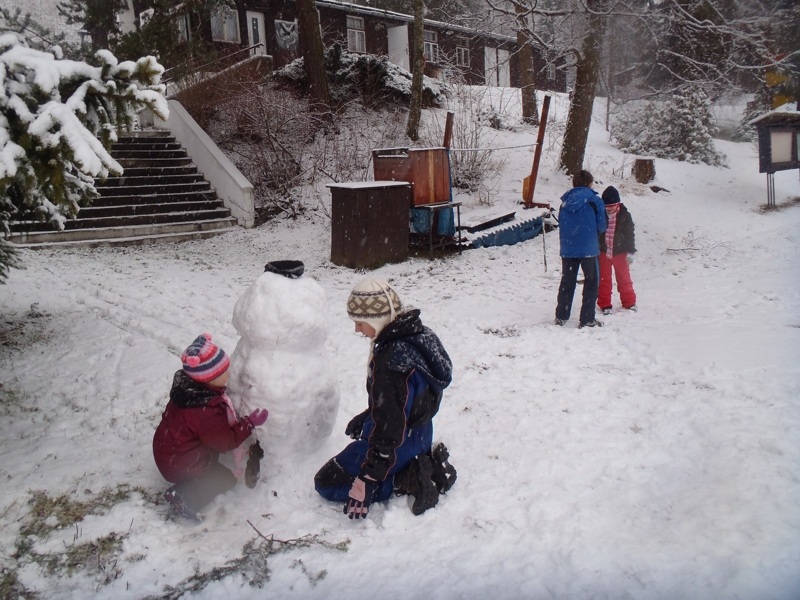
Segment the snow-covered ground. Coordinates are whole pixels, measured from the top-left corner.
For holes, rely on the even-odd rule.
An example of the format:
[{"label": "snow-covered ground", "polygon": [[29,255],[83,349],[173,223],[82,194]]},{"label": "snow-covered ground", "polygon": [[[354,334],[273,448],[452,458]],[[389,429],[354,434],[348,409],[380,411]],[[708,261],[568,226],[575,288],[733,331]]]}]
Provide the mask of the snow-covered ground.
[{"label": "snow-covered ground", "polygon": [[[436,419],[436,437],[449,447],[459,480],[435,509],[415,518],[403,497],[373,508],[366,522],[351,521],[314,492],[312,475],[350,440],[342,433],[350,417],[365,408],[364,380],[369,341],[355,334],[344,307],[349,290],[365,275],[329,263],[330,223],[319,213],[298,222],[280,221],[204,241],[147,247],[24,252],[23,264],[0,289],[0,432],[0,559],[6,584],[14,567],[19,584],[45,598],[174,598],[169,587],[200,590],[191,598],[475,598],[800,599],[800,288],[798,282],[800,207],[761,214],[767,190],[754,145],[719,142],[730,170],[657,160],[659,194],[621,177],[632,162],[609,144],[602,126],[605,104],[598,100],[586,163],[602,187],[616,185],[636,224],[638,252],[632,270],[640,312],[615,311],[600,329],[578,330],[574,319],[563,328],[552,325],[560,267],[557,232],[546,234],[547,269],[545,273],[542,236],[515,246],[474,250],[442,259],[414,258],[378,269],[441,337],[454,362],[454,379]],[[182,349],[203,331],[231,353],[238,341],[231,320],[234,305],[271,259],[299,259],[327,292],[328,345],[339,379],[341,402],[334,432],[317,452],[281,463],[266,461],[257,488],[238,487],[211,505],[202,524],[169,519],[166,505],[151,502],[168,487],[153,464],[151,442]],[[20,530],[33,531],[30,498],[38,491],[86,503],[121,485],[142,488],[109,509],[52,532],[55,516],[44,522],[26,554]],[[313,544],[268,557],[269,581],[246,564],[226,578],[209,572],[241,557],[257,531],[284,541],[315,533],[332,544],[349,540],[346,552]],[[502,151],[491,211],[517,210],[522,178],[530,172],[531,150]],[[73,549],[113,533],[122,542],[114,562],[89,561],[90,568],[35,564],[30,556],[48,553],[67,562]],[[547,145],[535,199],[557,204],[569,181],[554,171],[556,148]],[[777,174],[778,203],[800,195],[797,171]],[[536,130],[497,133],[496,147],[534,142]],[[559,97],[551,112],[563,126],[567,104]],[[487,209],[465,196],[465,211]]]}]

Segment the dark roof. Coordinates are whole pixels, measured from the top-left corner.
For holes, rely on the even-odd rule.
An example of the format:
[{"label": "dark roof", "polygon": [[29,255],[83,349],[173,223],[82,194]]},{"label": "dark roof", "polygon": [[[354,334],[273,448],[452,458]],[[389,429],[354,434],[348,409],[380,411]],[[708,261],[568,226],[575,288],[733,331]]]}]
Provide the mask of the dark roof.
[{"label": "dark roof", "polygon": [[[409,15],[387,10],[373,8],[371,7],[333,0],[316,0],[315,4],[318,6],[324,6],[339,10],[343,10],[355,14],[360,14],[413,23],[414,17]],[[479,35],[488,38],[494,39],[500,42],[512,43],[516,43],[515,37],[469,28],[464,26],[454,25],[429,19],[424,19],[424,24],[441,29],[464,33],[470,35]]]}]

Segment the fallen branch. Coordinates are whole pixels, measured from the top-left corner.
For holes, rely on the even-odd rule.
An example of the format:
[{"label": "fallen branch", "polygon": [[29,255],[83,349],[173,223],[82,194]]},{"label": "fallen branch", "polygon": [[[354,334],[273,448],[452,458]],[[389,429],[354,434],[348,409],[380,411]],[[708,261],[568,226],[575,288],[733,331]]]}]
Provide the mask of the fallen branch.
[{"label": "fallen branch", "polygon": [[[174,586],[165,586],[163,594],[158,596],[148,596],[142,600],[177,600],[185,594],[199,592],[213,582],[222,580],[233,575],[240,575],[245,578],[250,586],[260,588],[270,580],[272,573],[268,565],[269,557],[278,554],[288,552],[294,549],[315,546],[346,552],[350,542],[349,538],[335,544],[319,538],[326,532],[318,534],[310,534],[293,539],[286,540],[276,539],[273,534],[266,536],[247,520],[258,536],[244,545],[242,556],[226,562],[223,566],[213,568],[204,572],[198,572]],[[305,574],[313,584],[325,576],[325,570],[314,576],[303,570]]]}]

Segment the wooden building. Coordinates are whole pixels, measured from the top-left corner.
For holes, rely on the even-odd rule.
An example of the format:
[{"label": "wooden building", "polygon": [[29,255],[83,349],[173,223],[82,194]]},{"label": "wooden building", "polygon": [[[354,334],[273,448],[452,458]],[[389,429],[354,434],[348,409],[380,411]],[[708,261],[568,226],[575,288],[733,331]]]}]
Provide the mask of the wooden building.
[{"label": "wooden building", "polygon": [[[228,49],[232,52],[262,43],[257,51],[273,56],[275,69],[279,69],[300,56],[296,6],[294,0],[235,0],[236,9],[223,7],[212,13],[210,23],[197,23],[198,15],[189,13],[177,1],[173,15],[179,30],[187,37],[195,29],[223,50]],[[511,87],[519,87],[520,81],[517,38],[426,19],[424,35],[425,75],[443,80],[460,79],[469,84]],[[324,45],[328,47],[337,43],[350,52],[387,56],[391,62],[409,71],[413,63],[413,16],[335,0],[316,0]],[[537,90],[565,92],[567,88],[567,65],[562,58],[548,59],[547,52],[534,46],[534,63]],[[152,13],[147,0],[129,0],[129,9],[120,20],[143,23]]]}]

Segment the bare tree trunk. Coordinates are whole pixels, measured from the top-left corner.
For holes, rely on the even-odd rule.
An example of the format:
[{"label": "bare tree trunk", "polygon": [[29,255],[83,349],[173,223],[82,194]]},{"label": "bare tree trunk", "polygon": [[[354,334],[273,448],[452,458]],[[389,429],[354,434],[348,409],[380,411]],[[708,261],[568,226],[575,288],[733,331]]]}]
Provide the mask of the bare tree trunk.
[{"label": "bare tree trunk", "polygon": [[517,44],[519,48],[519,58],[522,112],[523,122],[533,125],[538,126],[539,120],[536,93],[535,73],[533,59],[533,51],[530,37],[526,31],[530,21],[526,16],[521,14],[525,11],[521,5],[517,4],[516,9],[518,15],[519,27],[517,35]]},{"label": "bare tree trunk", "polygon": [[576,66],[576,81],[567,121],[560,161],[560,166],[570,175],[582,170],[584,156],[590,127],[600,65],[600,57],[607,20],[606,14],[597,14],[606,4],[601,0],[587,0],[588,13],[586,27],[586,34],[583,41],[581,53]]},{"label": "bare tree trunk", "polygon": [[421,114],[424,67],[424,42],[423,38],[425,5],[423,0],[414,0],[413,50],[414,54],[410,107],[406,132],[409,139],[416,142],[419,138],[419,129]]},{"label": "bare tree trunk", "polygon": [[296,0],[298,15],[298,34],[309,86],[309,92],[318,110],[327,110],[330,104],[330,100],[327,76],[325,68],[324,51],[321,37],[319,20],[314,0]]}]

